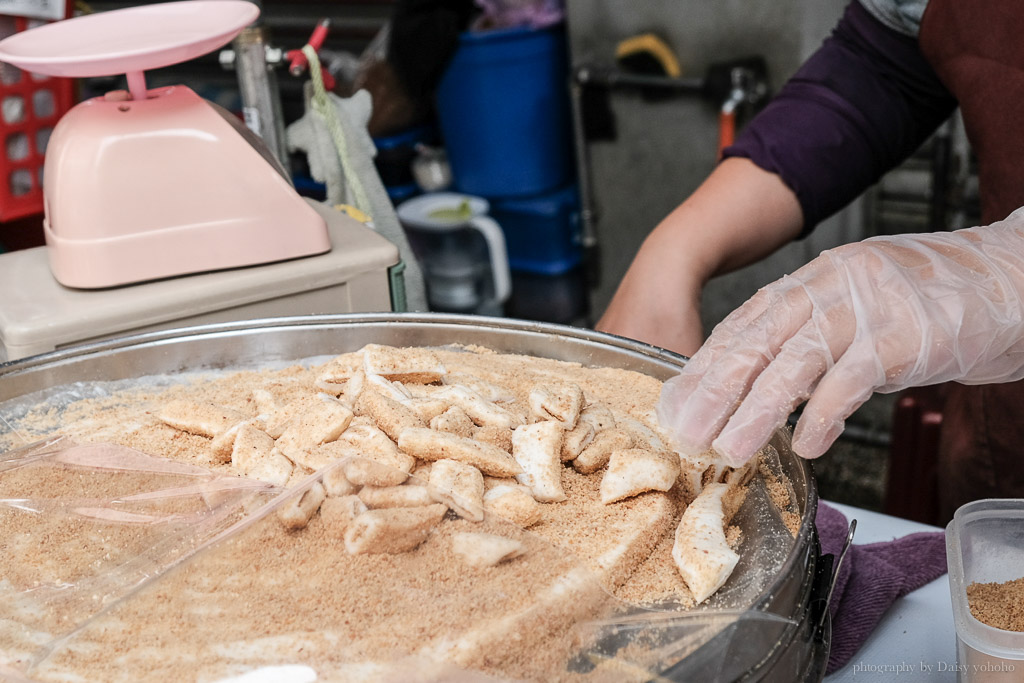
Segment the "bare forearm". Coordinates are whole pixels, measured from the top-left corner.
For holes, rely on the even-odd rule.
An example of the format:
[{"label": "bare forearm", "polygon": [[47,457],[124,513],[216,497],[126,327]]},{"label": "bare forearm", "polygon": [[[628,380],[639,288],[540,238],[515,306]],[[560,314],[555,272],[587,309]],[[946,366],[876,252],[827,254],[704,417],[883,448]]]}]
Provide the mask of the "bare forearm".
[{"label": "bare forearm", "polygon": [[598,325],[599,329],[638,339],[687,354],[695,352],[702,339],[699,318],[700,290],[711,277],[731,271],[765,257],[798,235],[802,225],[801,209],[795,195],[778,177],[761,169],[747,159],[724,160],[692,195],[660,223],[645,240]]}]

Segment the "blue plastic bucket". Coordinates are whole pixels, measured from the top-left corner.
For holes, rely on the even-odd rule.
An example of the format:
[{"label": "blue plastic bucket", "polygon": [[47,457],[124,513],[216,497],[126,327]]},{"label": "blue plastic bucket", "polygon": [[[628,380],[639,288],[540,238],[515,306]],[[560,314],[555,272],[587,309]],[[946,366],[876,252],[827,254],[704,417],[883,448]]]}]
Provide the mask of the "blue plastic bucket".
[{"label": "blue plastic bucket", "polygon": [[578,187],[574,184],[536,196],[496,199],[491,202],[490,214],[499,224],[505,234],[509,263],[512,270],[546,275],[557,275],[568,272],[582,261],[582,244],[580,231]]},{"label": "blue plastic bucket", "polygon": [[437,95],[438,119],[452,169],[454,184],[462,192],[496,198],[539,194],[565,185],[572,177],[572,154],[568,82],[564,27],[559,25],[541,30],[525,28],[463,33],[456,51],[440,83]]}]

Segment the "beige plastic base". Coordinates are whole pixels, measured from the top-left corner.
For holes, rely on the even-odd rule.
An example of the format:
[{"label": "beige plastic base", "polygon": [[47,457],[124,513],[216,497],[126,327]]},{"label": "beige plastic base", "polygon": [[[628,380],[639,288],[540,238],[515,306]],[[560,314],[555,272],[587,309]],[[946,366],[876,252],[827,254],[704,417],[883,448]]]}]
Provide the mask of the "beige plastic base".
[{"label": "beige plastic base", "polygon": [[326,219],[332,247],[328,253],[283,262],[180,277],[102,290],[76,290],[59,285],[51,272],[46,246],[0,255],[0,361],[14,360],[84,342],[128,334],[192,325],[291,315],[380,312],[392,310],[388,269],[399,262],[399,251],[391,242],[359,222],[318,202],[308,201]]}]

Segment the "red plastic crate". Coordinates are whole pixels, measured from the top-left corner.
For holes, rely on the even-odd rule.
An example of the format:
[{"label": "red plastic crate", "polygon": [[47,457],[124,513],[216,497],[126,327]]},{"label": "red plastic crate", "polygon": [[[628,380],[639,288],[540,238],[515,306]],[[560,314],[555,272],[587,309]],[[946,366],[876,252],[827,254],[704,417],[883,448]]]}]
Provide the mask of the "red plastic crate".
[{"label": "red plastic crate", "polygon": [[[0,63],[0,161],[0,223],[41,213],[43,209],[42,181],[45,149],[56,122],[74,105],[74,80],[27,73],[9,64]],[[0,38],[25,30],[42,22],[22,17],[0,15]]]}]

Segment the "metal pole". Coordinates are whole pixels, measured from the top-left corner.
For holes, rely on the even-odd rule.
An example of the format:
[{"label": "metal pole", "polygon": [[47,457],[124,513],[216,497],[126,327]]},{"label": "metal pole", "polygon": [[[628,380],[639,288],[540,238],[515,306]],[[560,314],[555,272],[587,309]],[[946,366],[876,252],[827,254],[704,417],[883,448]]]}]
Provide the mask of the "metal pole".
[{"label": "metal pole", "polygon": [[268,34],[265,28],[257,25],[245,28],[234,41],[235,67],[237,73],[245,122],[248,128],[263,139],[269,149],[285,168],[289,168],[280,95],[275,73],[267,61]]}]

